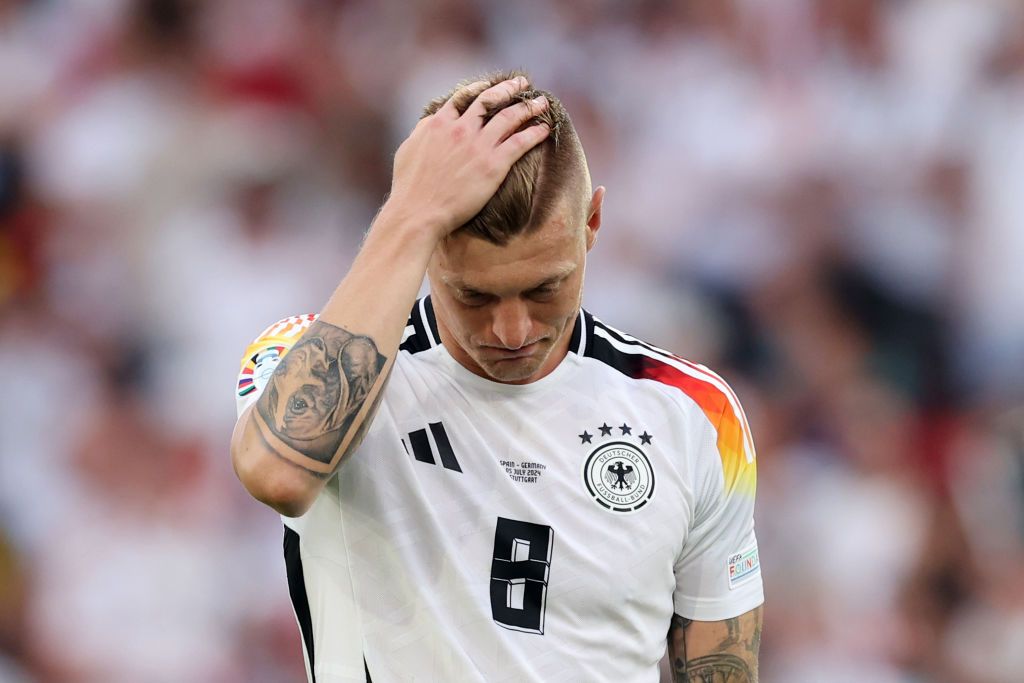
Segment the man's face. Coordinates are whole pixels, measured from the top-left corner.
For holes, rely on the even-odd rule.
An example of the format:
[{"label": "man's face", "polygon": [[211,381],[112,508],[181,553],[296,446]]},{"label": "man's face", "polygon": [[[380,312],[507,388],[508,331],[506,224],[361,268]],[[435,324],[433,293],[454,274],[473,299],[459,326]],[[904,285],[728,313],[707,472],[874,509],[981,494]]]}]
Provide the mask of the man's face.
[{"label": "man's face", "polygon": [[593,243],[600,223],[600,204],[604,189],[600,187],[590,204],[589,217],[578,218],[579,211],[554,211],[551,220],[528,234],[518,236],[503,247],[464,233],[456,234],[439,245],[428,268],[434,307],[443,340],[453,357],[474,373],[503,383],[522,384],[539,379],[553,370],[564,356],[581,301],[586,255]]}]

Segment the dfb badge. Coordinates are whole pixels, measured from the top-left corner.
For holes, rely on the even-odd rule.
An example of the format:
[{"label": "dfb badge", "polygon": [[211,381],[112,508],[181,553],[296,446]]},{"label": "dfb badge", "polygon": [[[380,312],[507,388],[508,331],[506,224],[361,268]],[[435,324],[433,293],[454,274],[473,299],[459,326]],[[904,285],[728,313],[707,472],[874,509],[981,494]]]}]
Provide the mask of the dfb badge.
[{"label": "dfb badge", "polygon": [[[587,491],[598,505],[613,512],[627,513],[639,510],[651,500],[654,492],[655,478],[649,458],[638,446],[625,440],[618,439],[601,444],[588,455],[583,468],[583,478]],[[630,427],[623,424],[621,437],[632,436]],[[641,438],[643,444],[650,444],[651,438],[645,431]],[[610,436],[611,429],[606,425],[598,430],[603,434]],[[590,443],[591,439],[584,439],[584,443]]]}]

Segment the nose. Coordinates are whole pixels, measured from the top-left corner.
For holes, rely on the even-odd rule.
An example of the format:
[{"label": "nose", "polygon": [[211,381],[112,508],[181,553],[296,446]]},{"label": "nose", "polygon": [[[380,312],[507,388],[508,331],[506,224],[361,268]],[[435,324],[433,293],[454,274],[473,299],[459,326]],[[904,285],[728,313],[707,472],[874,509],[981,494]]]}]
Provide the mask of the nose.
[{"label": "nose", "polygon": [[518,349],[526,344],[530,334],[531,322],[526,303],[517,298],[500,301],[493,310],[492,329],[493,333],[504,347],[511,350]]}]

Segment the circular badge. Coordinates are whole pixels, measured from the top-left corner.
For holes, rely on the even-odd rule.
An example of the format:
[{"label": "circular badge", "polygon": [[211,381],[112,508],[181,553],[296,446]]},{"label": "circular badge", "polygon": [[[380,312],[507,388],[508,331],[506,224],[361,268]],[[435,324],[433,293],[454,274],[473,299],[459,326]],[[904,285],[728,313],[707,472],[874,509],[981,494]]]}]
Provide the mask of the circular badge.
[{"label": "circular badge", "polygon": [[584,466],[584,482],[589,493],[599,505],[614,512],[633,512],[644,506],[652,497],[654,489],[654,474],[649,460],[646,455],[635,446],[626,442],[610,442],[601,446],[591,453]]},{"label": "circular badge", "polygon": [[247,361],[240,374],[238,384],[238,397],[244,397],[256,390],[263,390],[274,370],[280,363],[286,347],[278,345],[265,348],[252,355]]}]

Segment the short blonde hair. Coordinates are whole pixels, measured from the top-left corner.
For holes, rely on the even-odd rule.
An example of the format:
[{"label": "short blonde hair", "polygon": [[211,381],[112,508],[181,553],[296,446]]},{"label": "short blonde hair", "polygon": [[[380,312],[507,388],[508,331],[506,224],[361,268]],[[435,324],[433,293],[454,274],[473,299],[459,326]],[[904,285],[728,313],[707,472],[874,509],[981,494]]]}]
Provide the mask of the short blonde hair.
[{"label": "short blonde hair", "polygon": [[[573,125],[561,101],[548,91],[533,89],[532,85],[507,103],[488,110],[484,119],[488,120],[504,108],[543,95],[548,99],[548,106],[522,127],[544,122],[551,131],[548,137],[516,162],[496,192],[480,212],[459,229],[498,245],[505,245],[515,236],[528,232],[545,223],[559,206],[568,201],[576,220],[585,210],[590,184],[584,153]],[[476,97],[476,93],[458,93],[459,89],[472,82],[484,81],[492,85],[520,76],[530,79],[523,71],[515,70],[490,74],[464,81],[443,97],[434,99],[425,107],[422,118],[433,114],[455,95],[454,106],[463,114]]]}]

